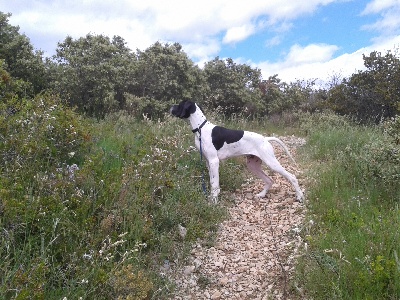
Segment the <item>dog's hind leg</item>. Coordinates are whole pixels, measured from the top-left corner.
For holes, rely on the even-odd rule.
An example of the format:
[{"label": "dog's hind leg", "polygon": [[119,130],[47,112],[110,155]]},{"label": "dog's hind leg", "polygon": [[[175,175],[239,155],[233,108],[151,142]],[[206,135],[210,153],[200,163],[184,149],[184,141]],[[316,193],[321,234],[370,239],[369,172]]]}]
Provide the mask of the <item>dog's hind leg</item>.
[{"label": "dog's hind leg", "polygon": [[272,179],[265,174],[262,169],[261,164],[262,166],[262,161],[259,157],[252,155],[248,155],[247,158],[247,167],[253,174],[257,176],[264,181],[265,185],[263,190],[259,193],[258,192],[257,197],[263,198],[272,185],[273,183]]},{"label": "dog's hind leg", "polygon": [[267,157],[269,158],[262,161],[273,171],[277,172],[287,179],[293,186],[295,188],[296,192],[296,196],[298,201],[301,202],[303,201],[304,197],[303,193],[300,188],[298,182],[297,178],[295,176],[284,169],[274,155],[271,155]]}]

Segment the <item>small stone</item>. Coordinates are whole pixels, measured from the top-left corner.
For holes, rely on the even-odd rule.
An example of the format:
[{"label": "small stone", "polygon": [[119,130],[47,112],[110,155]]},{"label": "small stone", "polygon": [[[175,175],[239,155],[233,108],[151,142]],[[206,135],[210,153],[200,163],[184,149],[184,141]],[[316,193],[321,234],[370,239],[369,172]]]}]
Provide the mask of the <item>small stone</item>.
[{"label": "small stone", "polygon": [[211,297],[211,299],[220,299],[221,295],[221,292],[217,291],[213,293]]},{"label": "small stone", "polygon": [[219,284],[223,286],[227,284],[229,280],[227,277],[224,277],[219,280]]},{"label": "small stone", "polygon": [[184,239],[187,233],[187,229],[180,224],[178,224],[178,229],[179,235],[180,235],[182,239]]},{"label": "small stone", "polygon": [[246,193],[245,195],[246,199],[250,199],[249,200],[253,199],[254,195],[251,193]]},{"label": "small stone", "polygon": [[187,266],[186,268],[185,266],[184,273],[185,275],[189,275],[195,271],[195,266]]},{"label": "small stone", "polygon": [[196,258],[193,262],[193,263],[195,267],[195,269],[197,269],[202,265],[202,261],[198,258]]}]

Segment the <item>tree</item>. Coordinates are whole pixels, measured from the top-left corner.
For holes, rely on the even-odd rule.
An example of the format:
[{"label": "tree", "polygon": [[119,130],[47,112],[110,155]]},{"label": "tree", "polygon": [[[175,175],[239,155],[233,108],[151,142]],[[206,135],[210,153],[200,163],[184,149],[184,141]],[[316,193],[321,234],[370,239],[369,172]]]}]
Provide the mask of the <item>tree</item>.
[{"label": "tree", "polygon": [[75,106],[82,112],[90,116],[102,117],[108,112],[125,107],[125,93],[130,92],[134,84],[134,73],[136,60],[135,56],[128,47],[126,47],[125,42],[120,36],[114,36],[111,41],[110,38],[103,35],[95,35],[89,34],[74,41],[69,35],[63,42],[58,44],[57,53],[53,58],[53,62],[48,62],[50,71],[53,79],[52,87],[61,94],[63,98],[67,99],[70,105]]},{"label": "tree", "polygon": [[227,114],[242,112],[244,108],[250,114],[262,110],[263,106],[261,99],[262,93],[260,89],[261,75],[261,71],[258,69],[253,69],[249,66],[244,64],[237,64],[230,58],[222,60],[217,57],[204,65],[204,72],[208,87],[207,104],[213,108],[222,107]]},{"label": "tree", "polygon": [[0,59],[4,60],[6,64],[5,67],[13,78],[23,80],[30,83],[30,87],[26,86],[25,94],[28,96],[32,96],[44,90],[47,86],[45,66],[43,62],[43,52],[35,50],[31,44],[29,38],[24,35],[19,33],[19,27],[8,24],[8,20],[11,15],[10,13],[6,14],[0,11]]},{"label": "tree", "polygon": [[384,55],[378,52],[374,51],[369,56],[363,55],[364,63],[366,70],[354,74],[348,79],[343,80],[342,84],[334,87],[329,93],[329,105],[337,112],[343,114],[350,114],[355,116],[362,121],[377,123],[386,118],[393,117],[400,112],[400,61],[396,54],[389,51]]},{"label": "tree", "polygon": [[137,83],[134,93],[136,97],[145,97],[166,103],[170,103],[174,99],[177,101],[201,98],[201,92],[203,83],[200,71],[182,50],[182,46],[178,43],[161,45],[163,44],[157,42],[144,51],[137,51],[138,66],[136,72]]},{"label": "tree", "polygon": [[263,80],[260,84],[260,89],[262,93],[262,99],[265,105],[266,111],[267,114],[271,114],[280,112],[281,103],[285,102],[285,96],[281,87],[282,83],[277,74],[276,75],[270,76],[267,80]]}]

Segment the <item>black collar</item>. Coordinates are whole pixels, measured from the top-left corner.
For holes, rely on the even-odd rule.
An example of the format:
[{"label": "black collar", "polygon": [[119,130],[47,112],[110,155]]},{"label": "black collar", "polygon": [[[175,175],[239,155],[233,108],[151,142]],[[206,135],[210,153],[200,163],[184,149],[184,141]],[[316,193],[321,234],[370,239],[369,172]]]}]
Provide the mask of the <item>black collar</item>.
[{"label": "black collar", "polygon": [[206,124],[207,120],[204,120],[202,124],[197,128],[192,130],[193,133],[200,132],[201,128]]}]

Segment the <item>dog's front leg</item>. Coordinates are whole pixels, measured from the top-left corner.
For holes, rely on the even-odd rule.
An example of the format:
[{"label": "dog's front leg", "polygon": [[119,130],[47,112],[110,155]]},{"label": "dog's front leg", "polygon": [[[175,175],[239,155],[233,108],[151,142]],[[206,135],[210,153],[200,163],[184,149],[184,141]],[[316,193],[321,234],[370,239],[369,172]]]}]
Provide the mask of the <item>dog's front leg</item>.
[{"label": "dog's front leg", "polygon": [[211,195],[212,200],[215,204],[218,200],[218,196],[220,192],[219,181],[219,159],[208,160],[209,175],[210,179]]}]

